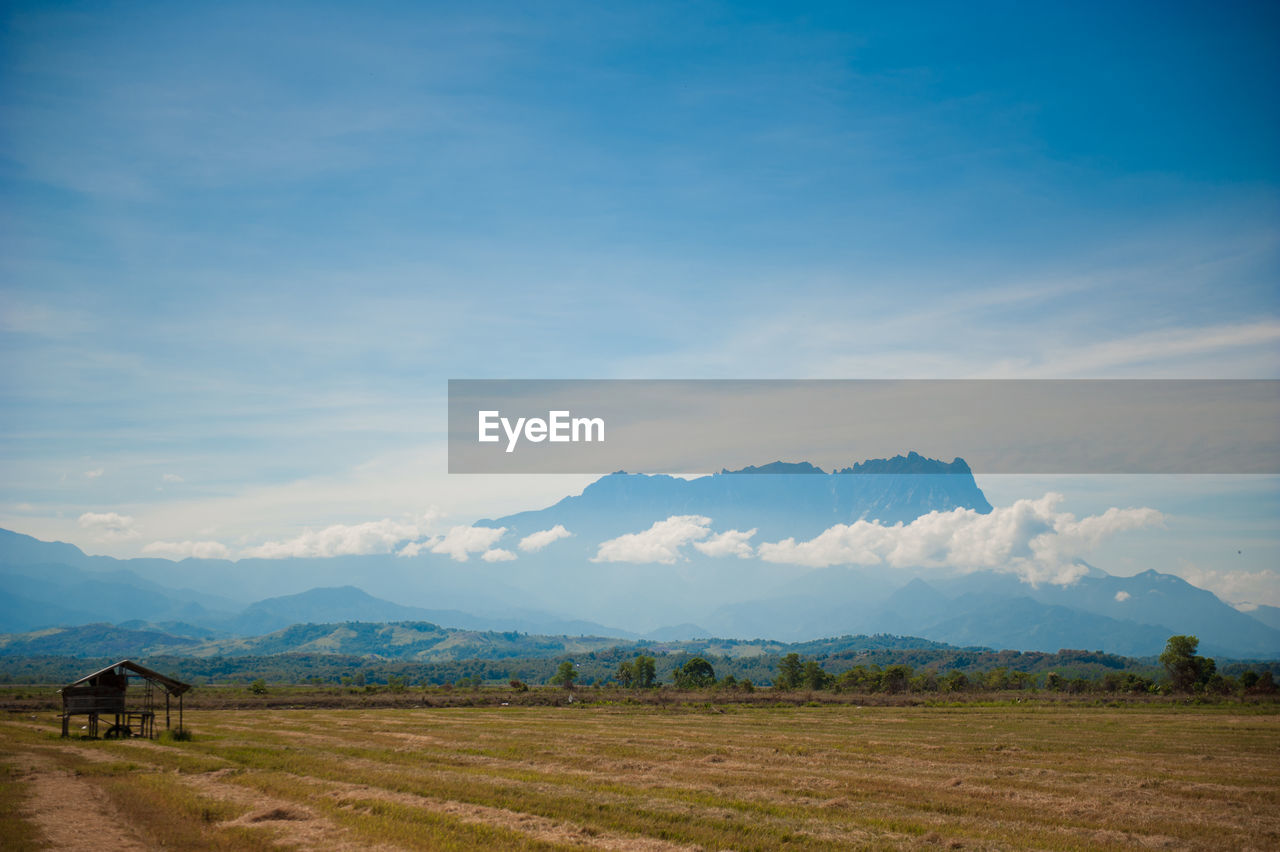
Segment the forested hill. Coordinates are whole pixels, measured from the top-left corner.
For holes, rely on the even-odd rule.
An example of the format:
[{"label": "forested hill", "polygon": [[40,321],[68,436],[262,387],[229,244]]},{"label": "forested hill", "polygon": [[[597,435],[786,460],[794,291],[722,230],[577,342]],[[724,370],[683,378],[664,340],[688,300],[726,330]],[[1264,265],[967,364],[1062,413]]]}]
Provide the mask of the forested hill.
[{"label": "forested hill", "polygon": [[482,659],[545,658],[598,652],[617,647],[661,653],[710,655],[731,658],[759,657],[797,651],[810,656],[906,649],[943,650],[952,646],[915,637],[879,636],[847,636],[800,643],[765,640],[703,639],[676,641],[644,641],[595,636],[551,636],[520,633],[453,629],[422,621],[394,622],[345,622],[318,624],[298,624],[261,636],[245,638],[200,639],[172,635],[157,629],[129,629],[106,624],[94,624],[0,636],[0,657],[66,656],[75,658],[173,656],[197,658],[299,654],[335,654],[366,658],[423,661]]}]

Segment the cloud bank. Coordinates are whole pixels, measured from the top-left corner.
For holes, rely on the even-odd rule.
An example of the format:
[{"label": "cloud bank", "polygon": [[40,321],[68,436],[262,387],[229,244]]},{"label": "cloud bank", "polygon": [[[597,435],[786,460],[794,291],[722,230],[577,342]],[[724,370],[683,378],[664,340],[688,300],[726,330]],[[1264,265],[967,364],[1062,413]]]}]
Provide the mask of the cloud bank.
[{"label": "cloud bank", "polygon": [[758,554],[765,561],[816,567],[844,564],[901,567],[949,567],[964,571],[996,570],[1014,573],[1028,583],[1049,582],[1063,584],[1074,582],[1088,571],[1079,561],[1111,534],[1162,523],[1163,515],[1151,508],[1122,509],[1112,507],[1102,514],[1078,519],[1072,514],[1055,510],[1063,496],[1051,492],[1038,500],[1023,499],[984,515],[969,509],[929,513],[908,524],[889,526],[863,521],[835,525],[811,540],[799,542],[792,538],[759,545]]}]

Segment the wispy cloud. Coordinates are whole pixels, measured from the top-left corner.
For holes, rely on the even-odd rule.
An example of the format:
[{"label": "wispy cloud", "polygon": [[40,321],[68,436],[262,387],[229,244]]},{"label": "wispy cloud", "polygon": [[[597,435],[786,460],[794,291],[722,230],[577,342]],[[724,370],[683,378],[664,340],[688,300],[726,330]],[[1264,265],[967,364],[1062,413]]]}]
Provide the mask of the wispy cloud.
[{"label": "wispy cloud", "polygon": [[392,552],[395,547],[403,542],[418,539],[422,534],[418,524],[385,519],[352,525],[337,524],[318,530],[307,529],[294,538],[280,541],[273,541],[244,549],[241,556],[249,558],[327,557],[345,555],[360,555]]},{"label": "wispy cloud", "polygon": [[84,472],[83,475],[85,479],[96,479],[102,477],[105,472],[103,468],[95,468]]},{"label": "wispy cloud", "polygon": [[1221,354],[1253,349],[1263,351],[1256,363],[1264,372],[1273,373],[1280,368],[1280,320],[1267,319],[1254,322],[1170,328],[1136,334],[1084,345],[1078,345],[1046,351],[1039,363],[1004,361],[994,370],[999,375],[1051,378],[1110,377],[1132,368],[1163,371],[1170,364],[1182,364],[1188,359],[1205,360]]}]

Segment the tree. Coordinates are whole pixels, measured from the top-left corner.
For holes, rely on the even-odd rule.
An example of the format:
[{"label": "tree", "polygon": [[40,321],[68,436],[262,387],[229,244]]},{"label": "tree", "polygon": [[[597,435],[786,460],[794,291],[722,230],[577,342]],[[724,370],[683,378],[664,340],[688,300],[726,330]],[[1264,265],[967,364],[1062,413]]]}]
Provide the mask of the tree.
[{"label": "tree", "polygon": [[652,688],[656,682],[656,661],[654,657],[639,654],[634,660],[620,662],[613,677],[625,688]]},{"label": "tree", "polygon": [[956,670],[952,670],[941,680],[940,685],[941,689],[946,692],[961,692],[968,688],[969,684],[969,679],[962,671]]},{"label": "tree", "polygon": [[714,685],[715,681],[714,669],[708,661],[701,657],[693,657],[682,666],[677,668],[673,673],[676,686],[682,688],[702,688]]},{"label": "tree", "polygon": [[877,665],[870,669],[862,665],[858,665],[844,672],[837,680],[837,688],[842,691],[855,692],[872,692],[879,688],[881,674]]},{"label": "tree", "polygon": [[834,678],[826,672],[816,660],[811,660],[804,663],[801,679],[805,687],[814,690],[821,690],[826,688],[833,682]]},{"label": "tree", "polygon": [[1173,690],[1177,692],[1192,692],[1198,686],[1202,687],[1215,675],[1216,667],[1214,660],[1196,655],[1198,647],[1198,637],[1183,635],[1174,635],[1169,638],[1165,649],[1159,657],[1159,661],[1165,668],[1169,676]]},{"label": "tree", "polygon": [[783,657],[778,663],[778,675],[775,681],[775,685],[778,689],[787,690],[798,688],[802,682],[803,676],[803,665],[798,653],[792,652]]},{"label": "tree", "polygon": [[632,662],[628,661],[621,661],[618,666],[614,676],[623,688],[631,688],[635,680],[634,668]]},{"label": "tree", "polygon": [[656,683],[656,660],[653,656],[638,655],[632,663],[635,687],[640,688],[652,688]]},{"label": "tree", "polygon": [[561,662],[555,675],[551,678],[550,683],[554,685],[561,685],[567,690],[572,688],[579,675],[572,661],[566,660]]},{"label": "tree", "polygon": [[249,688],[252,693],[256,695],[266,694],[268,690],[265,681],[261,678],[253,681]]},{"label": "tree", "polygon": [[881,687],[883,691],[890,693],[897,693],[906,691],[912,672],[912,668],[904,664],[897,664],[886,667],[881,675]]}]

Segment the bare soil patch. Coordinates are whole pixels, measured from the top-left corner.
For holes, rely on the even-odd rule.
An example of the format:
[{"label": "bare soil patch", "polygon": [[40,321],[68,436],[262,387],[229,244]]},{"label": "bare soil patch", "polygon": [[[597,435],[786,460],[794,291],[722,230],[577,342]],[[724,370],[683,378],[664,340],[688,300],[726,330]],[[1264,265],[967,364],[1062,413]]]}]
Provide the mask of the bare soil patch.
[{"label": "bare soil patch", "polygon": [[51,847],[70,852],[102,852],[109,849],[130,852],[147,848],[139,836],[120,815],[104,792],[71,772],[56,765],[51,757],[32,751],[15,753],[12,759],[21,772],[20,778],[29,785],[30,798],[25,809]]}]

